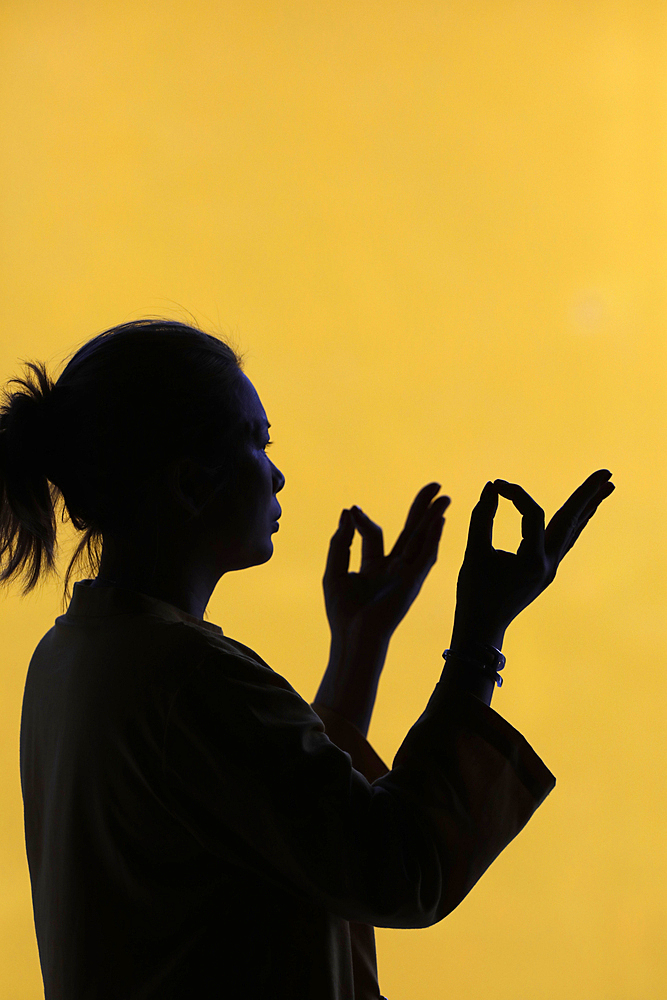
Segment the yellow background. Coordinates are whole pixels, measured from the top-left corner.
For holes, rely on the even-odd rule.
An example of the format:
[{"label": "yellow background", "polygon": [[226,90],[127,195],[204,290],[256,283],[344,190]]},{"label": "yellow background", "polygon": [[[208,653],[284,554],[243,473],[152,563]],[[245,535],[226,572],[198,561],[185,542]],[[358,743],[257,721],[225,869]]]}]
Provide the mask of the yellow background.
[{"label": "yellow background", "polygon": [[[326,664],[329,636],[320,586],[328,545],[342,508],[356,502],[383,527],[390,548],[418,488],[435,478],[452,497],[437,564],[392,642],[369,736],[388,764],[440,676],[471,507],[488,478],[520,482],[551,514],[592,470],[608,467],[618,485],[565,561],[554,584],[508,631],[506,681],[493,706],[525,735],[558,778],[554,793],[453,914],[428,930],[377,930],[380,986],[390,1000],[573,1000],[658,1000],[667,996],[665,574],[665,425],[667,6],[664,2],[341,0],[155,0],[5,0],[0,15],[0,149],[1,224],[0,377],[19,374],[19,358],[43,358],[55,366],[81,342],[115,323],[147,315],[188,316],[237,342],[273,425],[273,458],[286,475],[281,526],[270,563],[223,578],[209,605],[208,618],[259,652],[310,701]],[[20,706],[29,656],[60,610],[61,586],[56,580],[23,601],[16,587],[2,595],[0,996],[32,1000],[42,995],[24,849],[18,759]],[[516,547],[520,521],[502,500],[495,543]]]}]

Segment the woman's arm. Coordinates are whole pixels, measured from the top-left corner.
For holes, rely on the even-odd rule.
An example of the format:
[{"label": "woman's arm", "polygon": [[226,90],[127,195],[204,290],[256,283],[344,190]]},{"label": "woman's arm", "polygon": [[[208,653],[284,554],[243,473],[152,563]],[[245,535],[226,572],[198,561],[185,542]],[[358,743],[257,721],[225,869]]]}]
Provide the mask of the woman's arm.
[{"label": "woman's arm", "polygon": [[384,664],[389,642],[389,638],[374,636],[369,630],[362,633],[349,633],[344,637],[340,634],[332,636],[329,662],[313,704],[329,708],[341,715],[356,727],[366,738],[376,697],[379,680]]},{"label": "woman's arm", "polygon": [[[490,706],[494,685],[493,676],[476,666],[480,643],[501,650],[506,630],[511,621],[553,581],[559,565],[601,503],[614,489],[608,470],[601,469],[587,478],[545,526],[544,510],[519,486],[502,480],[487,483],[471,516],[466,552],[458,578],[456,614],[450,647],[452,654],[443,673],[444,686],[471,693]],[[383,556],[382,530],[360,511],[354,515],[363,539],[362,564],[359,574],[348,573],[353,524],[345,511],[332,541],[324,579],[325,599],[332,632],[330,660],[314,702],[340,713],[366,737],[391,635],[415,598],[436,557],[447,496],[430,505],[436,484],[430,484],[417,495],[402,533],[389,556]],[[492,548],[493,523],[500,495],[510,499],[522,515],[522,542],[515,554]]]},{"label": "woman's arm", "polygon": [[[313,709],[323,706],[343,717],[366,737],[375,703],[379,681],[385,662],[389,641],[367,634],[345,642],[332,636],[329,662],[313,703]],[[490,706],[495,682],[483,672],[472,668],[467,662],[452,655],[445,672],[447,683],[470,693]],[[450,645],[453,654],[458,653],[467,658],[475,655],[476,643],[492,645],[500,651],[504,635],[499,630],[480,625],[475,629],[454,631]]]}]

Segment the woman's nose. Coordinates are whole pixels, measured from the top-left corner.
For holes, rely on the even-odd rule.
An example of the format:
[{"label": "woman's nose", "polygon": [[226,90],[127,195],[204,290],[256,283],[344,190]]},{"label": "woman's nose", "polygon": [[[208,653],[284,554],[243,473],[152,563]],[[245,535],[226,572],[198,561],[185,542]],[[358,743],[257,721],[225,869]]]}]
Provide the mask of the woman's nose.
[{"label": "woman's nose", "polygon": [[280,492],[283,488],[285,484],[285,477],[281,471],[276,467],[274,465],[274,482],[276,483],[274,491],[276,493]]}]

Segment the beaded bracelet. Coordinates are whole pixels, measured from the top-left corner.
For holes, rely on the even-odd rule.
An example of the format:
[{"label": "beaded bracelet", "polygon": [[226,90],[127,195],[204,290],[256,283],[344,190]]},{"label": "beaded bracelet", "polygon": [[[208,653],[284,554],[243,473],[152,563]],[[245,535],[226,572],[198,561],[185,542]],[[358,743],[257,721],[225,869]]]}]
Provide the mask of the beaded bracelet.
[{"label": "beaded bracelet", "polygon": [[442,655],[447,663],[451,658],[460,660],[476,667],[494,680],[498,687],[502,686],[503,680],[499,673],[505,666],[506,659],[501,651],[490,645],[476,641],[470,645],[474,645],[481,653],[477,659],[450,649],[445,650]]}]

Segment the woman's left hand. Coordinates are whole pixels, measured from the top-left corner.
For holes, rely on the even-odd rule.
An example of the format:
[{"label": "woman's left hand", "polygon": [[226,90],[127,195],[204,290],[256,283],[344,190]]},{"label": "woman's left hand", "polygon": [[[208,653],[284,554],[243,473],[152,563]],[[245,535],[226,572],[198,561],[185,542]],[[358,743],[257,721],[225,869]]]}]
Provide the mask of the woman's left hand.
[{"label": "woman's left hand", "polygon": [[[383,530],[356,506],[343,511],[338,529],[332,537],[323,582],[326,611],[333,637],[362,632],[367,637],[387,642],[417,596],[426,577],[435,563],[444,520],[443,515],[451,500],[445,495],[433,500],[441,485],[432,482],[420,490],[412,504],[404,527],[391,552],[384,556]],[[350,548],[356,527],[362,537],[362,559],[359,573],[349,572]]]}]

